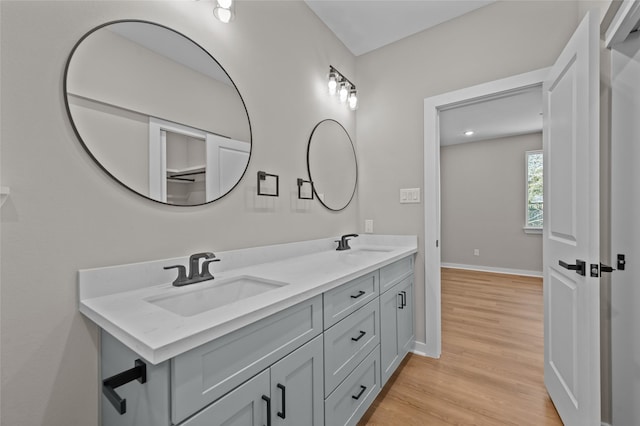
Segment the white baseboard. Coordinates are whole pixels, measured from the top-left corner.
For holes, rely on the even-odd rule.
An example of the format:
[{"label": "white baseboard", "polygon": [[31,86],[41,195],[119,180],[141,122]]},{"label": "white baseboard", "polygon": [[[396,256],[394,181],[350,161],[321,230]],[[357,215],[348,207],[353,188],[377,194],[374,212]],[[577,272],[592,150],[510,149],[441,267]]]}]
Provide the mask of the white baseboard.
[{"label": "white baseboard", "polygon": [[417,341],[414,341],[413,346],[413,348],[411,352],[417,355],[423,356],[425,357],[436,358],[436,359],[440,357],[440,354],[435,354],[431,352],[426,344],[426,343],[421,342]]},{"label": "white baseboard", "polygon": [[468,265],[452,263],[441,263],[442,267],[486,272],[525,276],[538,277],[542,278],[543,276],[542,271],[535,271],[514,269],[483,266],[473,265]]}]

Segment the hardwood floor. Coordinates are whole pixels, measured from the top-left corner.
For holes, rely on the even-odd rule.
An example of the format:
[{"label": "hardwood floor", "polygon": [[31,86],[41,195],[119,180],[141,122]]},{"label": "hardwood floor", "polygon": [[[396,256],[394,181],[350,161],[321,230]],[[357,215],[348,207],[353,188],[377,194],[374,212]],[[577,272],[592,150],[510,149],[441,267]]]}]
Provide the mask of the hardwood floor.
[{"label": "hardwood floor", "polygon": [[543,381],[543,316],[542,279],[536,278],[442,268],[442,356],[438,360],[410,354],[382,391],[359,425],[543,425],[563,425],[545,389]]}]

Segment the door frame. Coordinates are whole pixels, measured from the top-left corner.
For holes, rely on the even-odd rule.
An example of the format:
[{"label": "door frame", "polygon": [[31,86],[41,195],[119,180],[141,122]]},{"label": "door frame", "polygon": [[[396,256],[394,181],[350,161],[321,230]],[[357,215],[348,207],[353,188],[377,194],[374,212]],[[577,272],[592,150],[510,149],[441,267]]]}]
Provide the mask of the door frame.
[{"label": "door frame", "polygon": [[424,241],[425,271],[425,343],[416,343],[416,350],[430,357],[439,358],[441,354],[441,287],[440,276],[441,260],[440,241],[441,237],[440,206],[440,143],[439,112],[445,109],[486,100],[531,87],[540,86],[549,74],[550,68],[545,68],[477,85],[426,98],[424,102],[424,211],[425,236]]}]

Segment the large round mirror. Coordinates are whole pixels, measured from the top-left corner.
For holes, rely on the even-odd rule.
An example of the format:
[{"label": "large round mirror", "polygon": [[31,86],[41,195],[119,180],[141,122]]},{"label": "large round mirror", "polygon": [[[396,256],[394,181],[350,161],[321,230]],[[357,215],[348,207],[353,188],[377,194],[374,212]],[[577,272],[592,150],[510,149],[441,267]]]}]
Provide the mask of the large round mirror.
[{"label": "large round mirror", "polygon": [[310,179],[313,183],[314,191],[320,202],[327,208],[334,211],[338,211],[347,207],[355,193],[357,182],[357,163],[355,150],[352,141],[344,127],[334,119],[327,119],[318,123],[313,130],[309,140],[307,154],[307,163]]},{"label": "large round mirror", "polygon": [[200,205],[219,199],[235,187],[246,171],[251,153],[251,128],[245,104],[235,85],[226,72],[210,54],[189,38],[169,28],[149,22],[128,20],[108,23],[91,30],[74,47],[67,63],[64,80],[65,103],[75,132],[89,154],[111,176],[130,190],[155,201],[176,205]]}]

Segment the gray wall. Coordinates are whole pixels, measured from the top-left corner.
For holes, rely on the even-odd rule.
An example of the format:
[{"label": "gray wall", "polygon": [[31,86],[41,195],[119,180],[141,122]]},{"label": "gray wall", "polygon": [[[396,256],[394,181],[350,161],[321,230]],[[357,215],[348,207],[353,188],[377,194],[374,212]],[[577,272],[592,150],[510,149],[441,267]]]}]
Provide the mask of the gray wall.
[{"label": "gray wall", "polygon": [[[442,263],[448,263],[517,270],[542,273],[542,236],[538,234],[526,234],[523,230],[525,219],[526,170],[525,151],[542,149],[542,133],[524,135],[441,147],[441,213]],[[480,256],[474,256],[473,249],[480,249]]]},{"label": "gray wall", "polygon": [[[423,187],[424,98],[552,65],[578,24],[578,3],[570,1],[501,1],[357,58],[358,74],[356,78],[360,101],[357,120],[358,150],[361,167],[359,187],[361,219],[374,219],[375,231],[381,233],[416,234],[420,236],[420,248],[416,262],[416,338],[421,341],[425,340],[424,313],[424,204],[399,204],[399,188]],[[365,224],[361,221],[361,231]]]},{"label": "gray wall", "polygon": [[[326,95],[326,74],[331,63],[349,76],[355,75],[355,59],[303,2],[238,2],[236,20],[228,26],[213,18],[211,1],[41,1],[1,1],[1,12],[1,182],[11,188],[11,196],[2,208],[1,271],[1,425],[6,426],[90,426],[98,424],[98,335],[96,327],[77,311],[77,269],[180,256],[203,250],[215,251],[325,237],[354,231],[358,222],[357,201],[340,213],[329,212],[315,202],[302,209],[294,198],[297,177],[306,177],[306,142],[315,124],[323,118],[337,118],[355,138],[355,113]],[[171,207],[145,200],[112,181],[86,154],[73,132],[63,106],[62,79],[66,59],[76,41],[87,31],[104,22],[126,18],[145,19],[169,26],[197,41],[215,56],[233,78],[246,102],[253,128],[253,151],[247,174],[232,193],[213,204],[192,208]],[[280,174],[280,198],[255,197],[255,177],[258,169]]]}]

